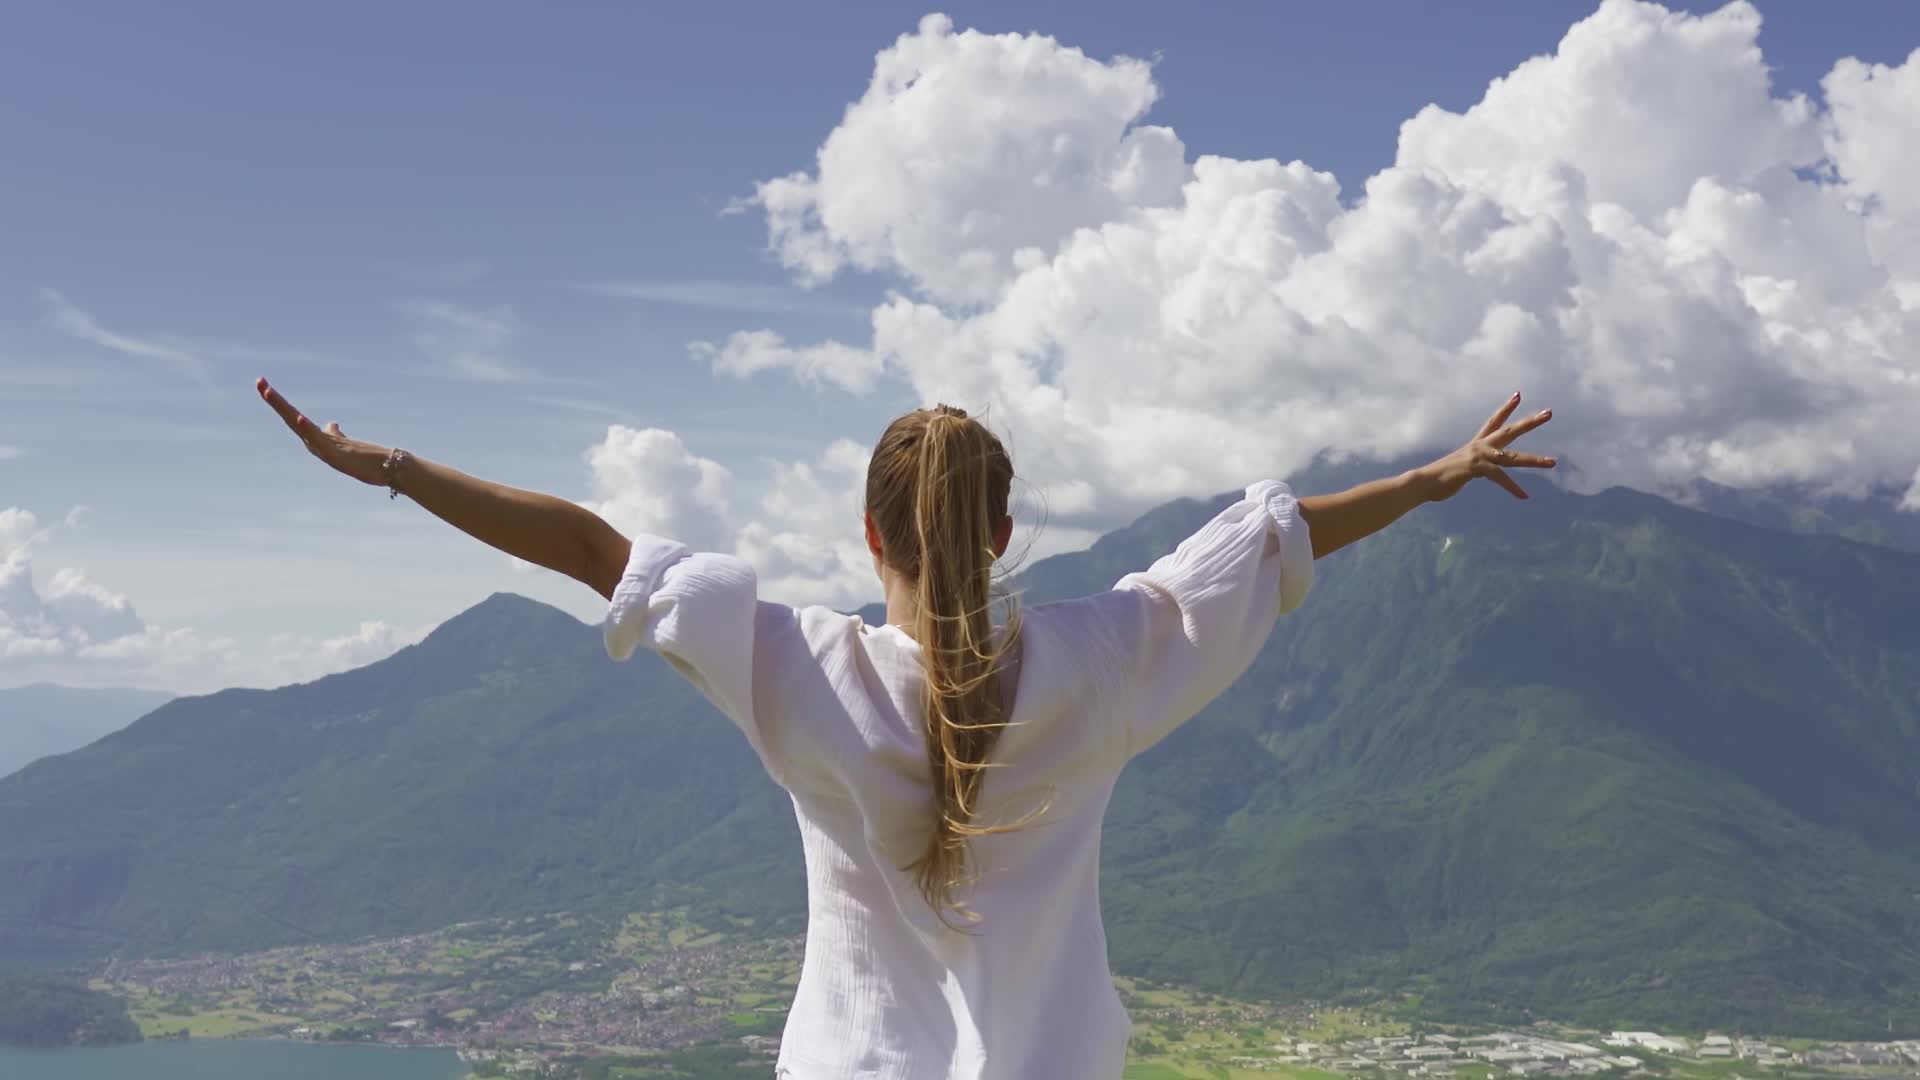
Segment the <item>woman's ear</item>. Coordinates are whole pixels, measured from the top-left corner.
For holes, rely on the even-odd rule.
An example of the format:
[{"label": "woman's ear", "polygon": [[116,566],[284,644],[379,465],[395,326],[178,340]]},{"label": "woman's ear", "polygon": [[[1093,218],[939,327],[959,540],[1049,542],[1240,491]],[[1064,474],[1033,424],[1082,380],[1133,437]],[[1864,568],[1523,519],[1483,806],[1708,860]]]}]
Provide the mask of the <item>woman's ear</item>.
[{"label": "woman's ear", "polygon": [[994,533],[993,542],[993,551],[996,558],[1003,557],[1010,543],[1013,527],[1013,518],[1009,515],[1001,520]]},{"label": "woman's ear", "polygon": [[863,522],[866,541],[871,553],[876,559],[883,560],[884,556],[882,541],[873,520],[871,512],[863,512]]}]

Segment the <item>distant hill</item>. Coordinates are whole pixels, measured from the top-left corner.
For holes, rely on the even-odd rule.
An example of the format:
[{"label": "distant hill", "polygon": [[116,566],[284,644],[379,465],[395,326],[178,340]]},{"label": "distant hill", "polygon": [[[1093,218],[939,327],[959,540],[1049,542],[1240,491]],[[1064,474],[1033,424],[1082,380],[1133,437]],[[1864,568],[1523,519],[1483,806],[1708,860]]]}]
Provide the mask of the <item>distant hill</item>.
[{"label": "distant hill", "polygon": [[39,757],[70,752],[124,726],[173,697],[165,692],[115,688],[103,689],[76,688],[41,683],[0,690],[0,777],[13,772]]},{"label": "distant hill", "polygon": [[1887,488],[1873,491],[1856,498],[1823,496],[1789,487],[1743,490],[1702,483],[1689,503],[1698,509],[1753,524],[1800,533],[1834,535],[1909,551],[1920,551],[1920,513],[1899,509],[1903,490]]},{"label": "distant hill", "polygon": [[[1520,1009],[1599,1024],[1722,1027],[1831,1035],[1920,1028],[1920,555],[1749,525],[1623,490],[1582,498],[1544,489],[1523,505],[1490,488],[1416,513],[1386,533],[1321,562],[1315,593],[1222,700],[1130,767],[1114,796],[1104,848],[1103,894],[1116,969],[1221,990],[1286,995],[1401,988],[1452,1015],[1518,1016]],[[737,734],[652,656],[607,663],[594,628],[520,597],[496,595],[384,662],[301,686],[176,700],[96,744],[0,781],[0,958],[37,960],[255,946],[414,930],[487,915],[690,902],[791,931],[803,925],[802,880],[790,808]],[[1078,553],[1037,562],[1020,579],[1030,602],[1099,589],[1172,547],[1225,501],[1173,502]]]},{"label": "distant hill", "polygon": [[71,1046],[100,1046],[142,1041],[139,1027],[132,1019],[124,1001],[74,982],[32,972],[0,970],[0,1046],[51,1048]]}]

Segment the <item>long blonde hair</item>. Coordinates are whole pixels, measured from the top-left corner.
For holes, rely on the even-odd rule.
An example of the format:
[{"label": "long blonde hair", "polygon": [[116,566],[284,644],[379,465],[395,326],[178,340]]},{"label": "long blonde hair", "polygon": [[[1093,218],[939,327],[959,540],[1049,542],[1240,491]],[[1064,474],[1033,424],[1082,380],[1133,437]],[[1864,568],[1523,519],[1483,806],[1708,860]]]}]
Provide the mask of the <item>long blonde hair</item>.
[{"label": "long blonde hair", "polygon": [[1018,636],[1018,617],[1010,597],[998,597],[1006,606],[1006,631],[997,638],[993,628],[995,540],[1008,515],[1013,468],[1001,440],[962,409],[943,405],[904,414],[887,427],[872,456],[866,478],[866,507],[880,538],[884,563],[915,583],[916,613],[911,633],[921,647],[925,665],[925,727],[936,796],[933,827],[922,855],[902,868],[913,873],[921,893],[945,921],[949,912],[968,913],[955,898],[957,887],[973,878],[968,839],[1018,827],[976,825],[974,817],[988,758],[1005,724],[999,664]]}]

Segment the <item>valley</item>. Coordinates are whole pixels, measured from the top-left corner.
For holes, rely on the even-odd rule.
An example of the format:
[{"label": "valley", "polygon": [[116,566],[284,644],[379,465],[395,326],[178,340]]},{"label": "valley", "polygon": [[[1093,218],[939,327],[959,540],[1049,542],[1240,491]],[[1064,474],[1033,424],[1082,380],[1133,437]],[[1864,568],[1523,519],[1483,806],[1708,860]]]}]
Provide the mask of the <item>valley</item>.
[{"label": "valley", "polygon": [[[763,1077],[770,1066],[801,961],[803,942],[732,919],[710,926],[685,908],[608,918],[563,914],[464,923],[433,932],[345,944],[109,964],[90,985],[124,999],[146,1038],[260,1038],[458,1049],[476,1077]],[[1644,1076],[1691,1080],[1920,1076],[1920,1040],[1868,1043],[1691,1032],[1606,1032],[1517,1013],[1514,1026],[1448,1024],[1425,1015],[1416,997],[1355,995],[1343,1002],[1253,1000],[1121,976],[1116,984],[1134,1022],[1128,1080],[1358,1075],[1489,1080],[1496,1076]]]}]

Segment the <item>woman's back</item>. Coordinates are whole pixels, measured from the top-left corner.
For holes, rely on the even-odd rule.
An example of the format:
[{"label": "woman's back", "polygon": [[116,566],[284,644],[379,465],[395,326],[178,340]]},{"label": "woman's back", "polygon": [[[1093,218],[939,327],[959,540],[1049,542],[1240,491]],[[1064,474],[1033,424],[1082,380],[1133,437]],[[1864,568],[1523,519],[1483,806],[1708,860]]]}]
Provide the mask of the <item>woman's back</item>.
[{"label": "woman's back", "polygon": [[922,685],[920,647],[901,630],[815,609],[800,613],[774,648],[804,649],[819,663],[813,670],[845,673],[838,685],[815,684],[780,703],[788,728],[812,728],[813,752],[785,767],[806,854],[809,903],[808,954],[781,1051],[783,1064],[796,1076],[1118,1076],[1128,1025],[1107,973],[1097,891],[1098,826],[1120,762],[1093,752],[1085,712],[1072,709],[1074,665],[1050,662],[1051,612],[1030,611],[1020,653],[1035,658],[1011,684],[1012,707],[976,817],[983,822],[1013,821],[1043,811],[1027,828],[972,839],[976,885],[959,893],[976,920],[951,926],[924,899],[906,865],[924,849],[933,802],[922,721],[915,707]]},{"label": "woman's back", "polygon": [[973,814],[976,825],[1025,824],[970,840],[970,884],[955,893],[974,919],[942,918],[904,867],[924,850],[937,801],[928,758],[922,647],[902,630],[819,608],[796,609],[757,600],[751,570],[729,557],[695,554],[669,541],[639,538],[608,617],[607,648],[618,659],[645,643],[665,655],[745,731],[771,776],[791,793],[805,849],[809,894],[807,957],[781,1051],[781,1067],[794,1077],[1115,1077],[1121,1071],[1129,1026],[1108,971],[1098,895],[1099,826],[1114,782],[1125,762],[1193,714],[1246,669],[1280,613],[1302,601],[1312,579],[1312,549],[1285,485],[1259,483],[1166,559],[1097,596],[1028,608],[1003,670],[1001,698],[1009,704]]}]

